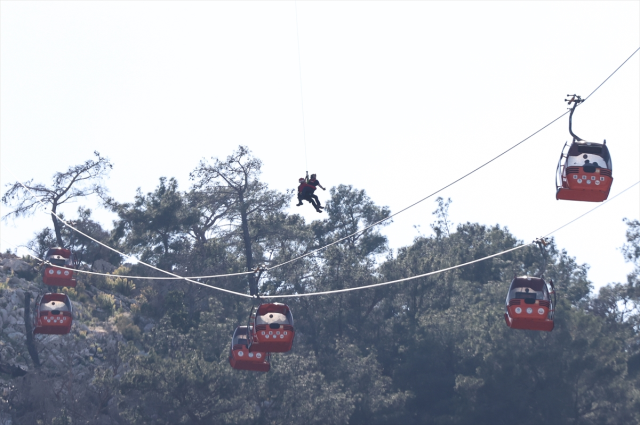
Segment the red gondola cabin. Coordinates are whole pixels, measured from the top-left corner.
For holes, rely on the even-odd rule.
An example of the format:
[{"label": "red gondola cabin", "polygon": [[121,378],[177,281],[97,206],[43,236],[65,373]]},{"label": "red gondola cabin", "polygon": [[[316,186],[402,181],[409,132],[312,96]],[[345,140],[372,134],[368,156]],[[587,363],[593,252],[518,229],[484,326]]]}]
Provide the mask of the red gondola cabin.
[{"label": "red gondola cabin", "polygon": [[45,266],[43,274],[43,281],[45,285],[52,286],[77,287],[76,286],[75,272],[67,269],[75,269],[78,265],[74,255],[67,249],[56,247],[58,248],[50,248],[47,253],[45,259],[46,262],[51,263]]},{"label": "red gondola cabin", "polygon": [[235,331],[232,338],[229,361],[233,369],[266,372],[270,371],[270,354],[267,352],[260,351],[253,347],[249,348],[247,326],[239,326]]},{"label": "red gondola cabin", "polygon": [[[530,277],[515,277],[511,283],[509,291],[507,295],[504,315],[507,326],[513,329],[520,329],[542,331],[552,331],[554,327],[554,323],[553,318],[555,305],[555,294],[552,281],[549,282],[552,288],[552,292],[550,293],[548,289],[547,284],[542,278]],[[552,293],[554,296],[553,302],[550,297]]]},{"label": "red gondola cabin", "polygon": [[573,138],[571,145],[565,154],[566,144],[563,148],[556,171],[556,199],[593,202],[601,202],[607,199],[613,182],[611,157],[605,141],[601,144],[588,142],[575,135],[572,130],[572,117],[576,108],[583,100],[578,95],[570,95],[572,99],[565,99],[569,104],[573,103],[569,119],[569,131]]},{"label": "red gondola cabin", "polygon": [[256,313],[252,316],[253,322],[251,329],[251,348],[256,347],[262,351],[278,353],[290,351],[292,347],[295,334],[293,323],[293,319],[291,311],[286,304],[276,303],[266,303],[259,306]]},{"label": "red gondola cabin", "polygon": [[71,301],[66,294],[58,293],[48,293],[43,296],[37,297],[34,318],[34,325],[33,334],[67,334],[70,332],[73,320],[73,313]]},{"label": "red gondola cabin", "polygon": [[592,143],[581,141],[573,141],[566,154],[563,152],[558,163],[556,183],[556,199],[593,202],[601,202],[607,199],[613,182],[611,158],[606,144]]}]

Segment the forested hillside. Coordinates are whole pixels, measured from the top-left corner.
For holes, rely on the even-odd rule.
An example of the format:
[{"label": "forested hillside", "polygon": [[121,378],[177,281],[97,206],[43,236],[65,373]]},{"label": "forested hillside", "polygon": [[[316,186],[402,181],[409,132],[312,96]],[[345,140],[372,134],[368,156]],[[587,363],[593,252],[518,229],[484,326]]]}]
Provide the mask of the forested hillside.
[{"label": "forested hillside", "polygon": [[[231,336],[236,326],[245,325],[250,311],[258,302],[178,280],[140,280],[78,273],[78,287],[59,289],[73,299],[74,324],[70,335],[36,335],[37,365],[25,338],[25,300],[51,289],[42,284],[38,260],[2,254],[0,306],[2,310],[0,424],[308,424],[640,424],[640,312],[636,307],[640,297],[640,221],[628,221],[627,243],[620,253],[636,265],[627,282],[605,286],[596,295],[586,273],[589,265],[580,264],[551,240],[547,247],[532,245],[470,266],[403,283],[341,294],[286,299],[295,317],[296,338],[290,353],[272,355],[270,373],[233,370],[228,361]],[[104,229],[84,207],[69,222],[95,239],[157,267],[186,277],[228,274],[277,265],[338,240],[391,214],[367,196],[365,190],[345,185],[330,188],[324,214],[309,224],[292,207],[296,195],[272,190],[260,177],[261,162],[242,146],[225,160],[202,161],[193,171],[188,191],[180,191],[176,179],[162,177],[153,193],[138,193],[134,201],[126,204],[98,190],[106,206],[118,215],[112,229]],[[201,280],[205,283],[248,294],[297,294],[361,286],[435,271],[509,249],[521,243],[502,223],[490,226],[473,223],[451,223],[448,216],[449,201],[438,199],[431,217],[432,236],[417,236],[411,245],[393,252],[377,226],[311,255],[263,273]],[[503,316],[505,296],[514,275],[543,276],[554,281],[558,295],[554,330],[550,333],[508,329]],[[125,275],[167,277],[140,264],[134,264],[68,228],[51,229],[38,233],[29,246],[40,257],[61,238],[64,245],[81,256],[84,270]]]}]

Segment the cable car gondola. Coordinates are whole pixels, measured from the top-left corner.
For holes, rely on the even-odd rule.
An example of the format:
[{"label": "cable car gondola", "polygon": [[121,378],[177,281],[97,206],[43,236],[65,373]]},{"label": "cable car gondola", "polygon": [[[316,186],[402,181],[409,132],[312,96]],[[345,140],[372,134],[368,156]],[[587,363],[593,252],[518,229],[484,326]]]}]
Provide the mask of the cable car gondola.
[{"label": "cable car gondola", "polygon": [[251,347],[255,347],[262,351],[278,353],[287,352],[291,350],[295,334],[292,314],[290,309],[286,304],[276,303],[264,303],[259,306],[255,314],[250,314],[250,321],[253,326],[249,326]]},{"label": "cable car gondola", "polygon": [[564,145],[558,164],[556,174],[556,199],[593,202],[601,202],[607,199],[613,181],[611,156],[604,140],[603,144],[587,142],[575,135],[572,130],[572,116],[577,106],[583,101],[579,96],[573,95],[571,99],[566,100],[569,104],[574,103],[570,113],[569,122],[569,130],[573,140],[569,148],[565,153],[568,144]]},{"label": "cable car gondola", "polygon": [[73,311],[71,302],[69,298],[66,294],[58,293],[48,293],[43,296],[39,296],[36,301],[36,305],[34,317],[33,334],[52,334],[56,335],[67,334],[70,332],[73,320]]},{"label": "cable car gondola", "polygon": [[76,287],[75,272],[66,269],[72,268],[75,269],[78,267],[78,263],[76,256],[72,254],[70,250],[58,247],[49,249],[45,257],[45,261],[51,264],[47,264],[44,269],[43,276],[43,283],[50,286]]},{"label": "cable car gondola", "polygon": [[[530,277],[516,277],[512,280],[506,300],[505,313],[504,315],[507,326],[513,329],[520,329],[542,331],[552,331],[554,327],[555,290],[552,281],[548,281],[553,291],[549,292],[546,282],[542,278]],[[552,293],[554,297],[552,302],[550,296]]]},{"label": "cable car gondola", "polygon": [[241,326],[236,328],[234,333],[232,339],[229,357],[229,361],[232,368],[240,370],[246,370],[264,372],[270,371],[270,353],[257,350],[253,348],[249,348],[248,335],[247,326]]}]

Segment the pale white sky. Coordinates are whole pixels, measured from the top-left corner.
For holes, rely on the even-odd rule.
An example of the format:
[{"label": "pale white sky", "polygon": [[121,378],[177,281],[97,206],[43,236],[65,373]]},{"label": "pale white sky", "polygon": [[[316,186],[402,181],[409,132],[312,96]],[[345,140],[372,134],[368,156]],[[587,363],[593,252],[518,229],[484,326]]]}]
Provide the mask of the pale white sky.
[{"label": "pale white sky", "polygon": [[[48,182],[54,173],[92,157],[94,149],[111,159],[115,166],[107,185],[118,201],[131,201],[138,186],[145,192],[155,189],[160,176],[177,177],[182,189],[189,188],[188,175],[203,157],[226,157],[238,144],[247,144],[264,163],[264,177],[274,189],[294,188],[305,167],[295,9],[294,2],[1,2],[0,7],[0,177],[2,186],[17,179]],[[587,96],[640,45],[640,2],[298,2],[298,15],[304,110],[309,171],[317,173],[323,185],[351,184],[394,212],[439,189],[532,133],[567,110],[563,99],[568,92]],[[554,174],[561,148],[569,138],[567,116],[494,163],[441,194],[452,199],[451,215],[454,222],[500,223],[526,242],[541,236],[592,208],[596,204],[555,201]],[[576,112],[573,129],[581,138],[599,143],[606,138],[614,164],[612,196],[640,179],[640,53],[635,56]],[[621,218],[640,218],[640,186],[555,235],[558,244],[581,262],[591,264],[590,277],[596,286],[623,280],[632,267],[621,259],[625,228]],[[429,235],[435,203],[429,200],[395,218],[384,230],[394,248],[409,244],[417,234],[414,224]],[[1,251],[28,242],[36,231],[49,224],[49,217],[42,215],[1,224]],[[113,216],[87,201],[108,228]],[[291,208],[311,220],[320,217],[310,207]],[[78,203],[62,209],[67,216],[75,216]]]}]

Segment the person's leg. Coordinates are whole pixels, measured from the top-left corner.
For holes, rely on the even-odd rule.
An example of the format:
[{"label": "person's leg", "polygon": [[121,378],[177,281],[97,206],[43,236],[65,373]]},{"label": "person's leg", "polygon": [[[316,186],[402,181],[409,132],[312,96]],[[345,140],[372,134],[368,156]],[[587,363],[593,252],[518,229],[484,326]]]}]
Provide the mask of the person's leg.
[{"label": "person's leg", "polygon": [[319,207],[319,206],[316,202],[315,198],[314,200],[314,195],[311,195],[309,199],[310,199],[310,201],[317,212],[322,212],[322,211]]},{"label": "person's leg", "polygon": [[318,195],[313,194],[312,197],[316,201],[317,205],[320,208],[324,208],[321,205],[321,204],[318,197],[316,196]]},{"label": "person's leg", "polygon": [[299,192],[297,196],[298,200],[298,204],[295,206],[301,206],[303,204],[302,201],[303,199],[301,194]]}]

